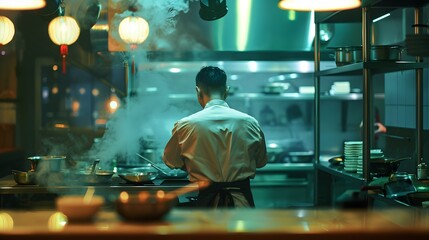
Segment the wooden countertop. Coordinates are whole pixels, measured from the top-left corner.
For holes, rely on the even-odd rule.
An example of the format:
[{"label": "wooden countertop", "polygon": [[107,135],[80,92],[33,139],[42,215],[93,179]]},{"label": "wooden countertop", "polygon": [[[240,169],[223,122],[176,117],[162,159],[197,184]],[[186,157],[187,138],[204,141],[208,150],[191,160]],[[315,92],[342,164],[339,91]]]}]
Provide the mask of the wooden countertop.
[{"label": "wooden countertop", "polygon": [[291,239],[295,240],[314,239],[327,239],[331,240],[340,239],[375,239],[379,240],[388,239],[426,239],[429,234],[429,211],[422,209],[418,210],[402,209],[393,209],[374,211],[350,211],[330,209],[298,209],[294,210],[258,209],[207,210],[197,209],[192,210],[179,208],[171,211],[164,220],[153,222],[125,222],[113,211],[104,211],[100,212],[94,222],[86,224],[72,224],[67,222],[60,213],[53,211],[6,211],[0,212],[0,239],[81,239],[114,239],[120,237],[140,239],[168,239],[205,240],[214,239],[218,240],[239,239]]}]

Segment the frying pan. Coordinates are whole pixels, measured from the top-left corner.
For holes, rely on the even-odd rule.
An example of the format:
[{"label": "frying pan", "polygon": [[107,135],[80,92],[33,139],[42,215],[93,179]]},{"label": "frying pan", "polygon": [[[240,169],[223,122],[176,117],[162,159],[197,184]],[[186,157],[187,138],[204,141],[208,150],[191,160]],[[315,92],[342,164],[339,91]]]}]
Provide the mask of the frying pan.
[{"label": "frying pan", "polygon": [[158,170],[160,172],[160,176],[164,178],[183,178],[187,176],[187,172],[180,170],[176,169],[172,170],[169,172],[165,171],[165,170],[158,166],[153,162],[149,159],[143,156],[138,153],[135,154],[147,162],[151,164],[151,166]]},{"label": "frying pan", "polygon": [[129,183],[147,183],[153,181],[157,176],[158,178],[158,172],[157,170],[152,168],[153,167],[136,167],[134,168],[127,168],[125,169],[119,168],[117,173],[119,177]]}]

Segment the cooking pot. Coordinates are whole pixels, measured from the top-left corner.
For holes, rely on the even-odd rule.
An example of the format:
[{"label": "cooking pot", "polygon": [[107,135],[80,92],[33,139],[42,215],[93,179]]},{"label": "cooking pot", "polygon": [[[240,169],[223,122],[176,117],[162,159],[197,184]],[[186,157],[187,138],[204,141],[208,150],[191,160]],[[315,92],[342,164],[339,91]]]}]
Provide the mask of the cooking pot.
[{"label": "cooking pot", "polygon": [[[404,48],[398,45],[372,45],[370,51],[370,55],[369,59],[372,61],[397,61],[401,59],[401,55]],[[358,62],[362,62],[363,58],[362,51],[362,46],[351,46],[349,47],[336,47],[330,48],[335,50],[335,61],[337,66],[341,66]]]},{"label": "cooking pot", "polygon": [[26,158],[30,161],[30,171],[36,171],[41,172],[39,171],[54,172],[59,172],[63,169],[64,169],[66,157],[64,156],[34,156]]},{"label": "cooking pot", "polygon": [[375,61],[397,61],[401,59],[401,55],[404,48],[402,46],[396,45],[373,45],[375,46],[371,46],[370,56],[370,60]]},{"label": "cooking pot", "polygon": [[350,46],[346,47],[333,47],[329,49],[334,49],[335,54],[334,52],[335,61],[337,66],[342,66],[354,63],[361,62],[362,62],[362,47],[360,46]]},{"label": "cooking pot", "polygon": [[12,170],[12,173],[14,177],[15,182],[22,185],[28,185],[35,184],[36,177],[35,176],[35,172],[30,171],[26,172],[24,172],[16,170]]}]

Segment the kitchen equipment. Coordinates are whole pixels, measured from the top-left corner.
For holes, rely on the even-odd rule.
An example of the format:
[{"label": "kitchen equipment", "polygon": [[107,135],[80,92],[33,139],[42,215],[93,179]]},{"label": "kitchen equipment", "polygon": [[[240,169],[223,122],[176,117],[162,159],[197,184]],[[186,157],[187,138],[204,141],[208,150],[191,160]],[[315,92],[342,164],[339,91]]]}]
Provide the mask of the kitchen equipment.
[{"label": "kitchen equipment", "polygon": [[14,177],[15,182],[22,185],[28,185],[35,184],[36,176],[35,177],[35,172],[30,171],[26,172],[16,170],[12,170],[12,173]]},{"label": "kitchen equipment", "polygon": [[329,47],[329,49],[334,49],[334,55],[335,61],[337,66],[342,66],[354,63],[361,62],[362,62],[362,47],[360,46],[347,46],[345,47]]},{"label": "kitchen equipment", "polygon": [[422,202],[427,201],[429,201],[429,192],[412,192],[414,193],[409,193],[407,196],[408,203],[413,206],[422,207]]},{"label": "kitchen equipment", "polygon": [[290,85],[289,83],[283,82],[272,82],[262,86],[262,92],[266,94],[278,94],[286,92],[289,89]]},{"label": "kitchen equipment", "polygon": [[416,192],[416,189],[411,179],[410,175],[406,172],[395,172],[397,173],[392,173],[389,177],[389,181],[384,185],[385,195],[388,198],[401,198],[405,197],[410,193]]},{"label": "kitchen equipment", "polygon": [[429,175],[429,168],[426,163],[422,162],[423,163],[418,164],[417,169],[417,179],[419,180],[423,180],[428,179]]},{"label": "kitchen equipment", "polygon": [[188,175],[187,172],[184,171],[179,169],[173,169],[168,171],[163,169],[149,159],[143,156],[138,153],[135,154],[147,162],[151,164],[151,166],[158,170],[159,172],[160,177],[167,178],[183,178],[187,176]]},{"label": "kitchen equipment", "polygon": [[79,171],[76,173],[72,173],[72,179],[73,181],[82,183],[87,184],[101,184],[110,183],[113,175],[114,173],[113,171],[103,170],[97,170],[93,172],[83,171]]},{"label": "kitchen equipment", "polygon": [[59,172],[64,168],[65,164],[66,157],[64,156],[34,156],[26,158],[30,161],[30,171],[40,171],[55,172]]},{"label": "kitchen equipment", "polygon": [[[404,49],[402,46],[396,45],[373,45],[370,49],[370,61],[397,61],[401,59],[401,55]],[[351,46],[349,47],[333,47],[330,49],[334,49],[335,55],[335,61],[337,66],[341,66],[358,62],[362,62],[362,46]]]},{"label": "kitchen equipment", "polygon": [[91,169],[90,174],[94,174],[96,169],[96,167],[100,161],[99,159],[95,159],[91,167]]},{"label": "kitchen equipment", "polygon": [[397,61],[401,59],[401,55],[404,48],[402,46],[396,45],[373,45],[372,47],[371,45],[370,56],[370,60],[375,61]]},{"label": "kitchen equipment", "polygon": [[409,160],[412,158],[408,157],[404,157],[406,158],[379,158],[371,159],[370,162],[369,166],[370,170],[372,176],[378,177],[385,176],[389,177],[390,176],[397,171],[400,165],[400,162],[405,160]]},{"label": "kitchen equipment", "polygon": [[124,180],[129,183],[149,183],[153,180],[157,178],[159,174],[157,170],[149,166],[145,166],[147,167],[124,168],[118,168],[118,173],[117,171],[118,176]]},{"label": "kitchen equipment", "polygon": [[88,201],[84,196],[72,195],[62,196],[57,198],[55,202],[56,206],[56,209],[66,215],[69,222],[88,222],[94,219],[94,218],[104,203],[104,198],[97,196],[92,196]]},{"label": "kitchen equipment", "polygon": [[331,158],[327,161],[332,165],[337,165],[344,164],[344,156],[336,156]]}]

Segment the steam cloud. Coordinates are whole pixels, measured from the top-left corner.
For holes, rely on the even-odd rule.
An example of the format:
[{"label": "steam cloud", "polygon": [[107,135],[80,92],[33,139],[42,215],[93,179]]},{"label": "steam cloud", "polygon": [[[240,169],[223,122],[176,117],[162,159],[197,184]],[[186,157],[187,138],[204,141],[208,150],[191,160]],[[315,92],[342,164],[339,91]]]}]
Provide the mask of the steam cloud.
[{"label": "steam cloud", "polygon": [[[136,156],[135,153],[143,150],[144,146],[142,142],[149,142],[158,147],[163,147],[170,133],[173,121],[169,124],[168,128],[159,124],[172,117],[176,120],[188,113],[179,110],[169,105],[168,97],[169,93],[168,87],[163,79],[146,79],[144,75],[135,74],[135,83],[133,88],[139,87],[140,89],[135,96],[128,98],[127,102],[122,102],[122,106],[108,122],[106,132],[99,142],[93,145],[88,154],[92,156],[96,156],[101,159],[100,166],[108,168],[114,158],[125,157],[128,164],[133,164],[140,161]],[[175,17],[180,13],[186,13],[189,9],[189,1],[181,0],[168,0],[156,1],[150,0],[128,1],[112,0],[110,6],[116,13],[111,24],[118,27],[120,20],[131,15],[127,8],[134,2],[138,10],[134,15],[144,17],[150,24],[150,33],[148,39],[135,50],[127,56],[128,59],[135,58],[136,64],[143,64],[147,59],[147,54],[146,49],[153,46],[164,49],[172,48],[172,45],[168,39],[168,36],[174,33],[177,20]],[[154,92],[144,90],[149,88],[157,90]],[[118,38],[120,36],[112,36]]]}]

